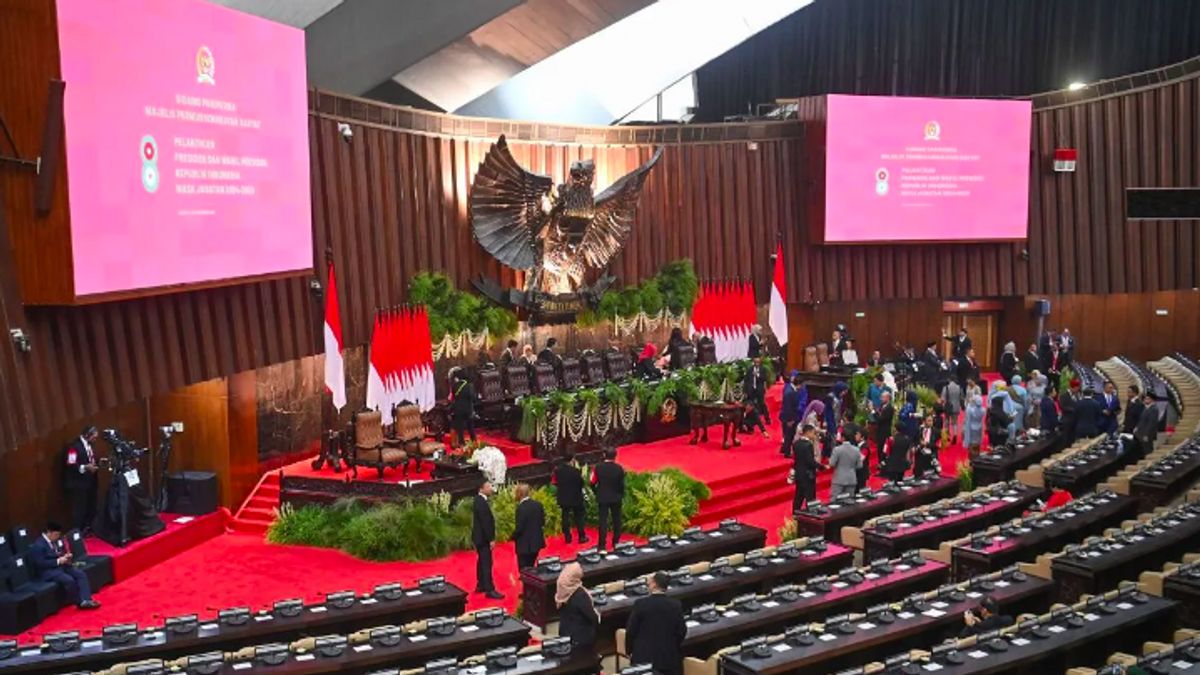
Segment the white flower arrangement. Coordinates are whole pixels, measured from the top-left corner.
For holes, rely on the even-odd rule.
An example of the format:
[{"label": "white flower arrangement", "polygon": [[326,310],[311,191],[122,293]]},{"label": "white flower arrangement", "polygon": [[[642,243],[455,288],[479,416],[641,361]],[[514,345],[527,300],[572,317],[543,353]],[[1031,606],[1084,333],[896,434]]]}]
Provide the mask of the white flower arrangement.
[{"label": "white flower arrangement", "polygon": [[502,451],[493,446],[484,446],[475,450],[469,462],[476,465],[489,481],[497,487],[505,483],[507,464],[506,457]]}]

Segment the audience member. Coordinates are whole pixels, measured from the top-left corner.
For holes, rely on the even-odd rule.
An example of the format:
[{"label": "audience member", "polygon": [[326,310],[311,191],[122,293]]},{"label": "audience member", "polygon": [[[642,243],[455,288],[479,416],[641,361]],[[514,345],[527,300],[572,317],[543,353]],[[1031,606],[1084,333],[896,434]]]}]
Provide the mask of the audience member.
[{"label": "audience member", "polygon": [[1002,379],[1006,382],[1011,382],[1013,378],[1018,372],[1018,358],[1016,352],[1016,346],[1014,342],[1010,341],[1004,345],[1003,352],[1000,357],[999,366],[999,371]]},{"label": "audience member", "polygon": [[985,412],[982,395],[976,394],[971,397],[967,405],[963,429],[963,445],[967,448],[969,457],[973,458],[979,454],[983,439]]},{"label": "audience member", "polygon": [[573,458],[560,458],[552,476],[552,481],[556,487],[556,499],[561,511],[561,525],[565,543],[572,543],[571,524],[575,525],[579,543],[583,544],[589,541],[584,529],[585,517],[585,504],[583,491],[584,483],[580,469]]},{"label": "audience member", "polygon": [[859,357],[855,345],[855,341],[850,337],[845,340],[846,347],[841,353],[842,365],[849,368],[857,368],[859,365]]},{"label": "audience member", "polygon": [[1047,378],[1036,370],[1032,370],[1029,376],[1029,383],[1027,387],[1028,399],[1028,408],[1025,425],[1027,429],[1040,429],[1041,407],[1042,401],[1047,394]]},{"label": "audience member", "polygon": [[588,653],[594,651],[600,621],[600,617],[589,592],[583,585],[583,567],[577,562],[571,562],[564,565],[557,580],[555,603],[559,610],[559,636],[570,638],[573,651]]},{"label": "audience member", "polygon": [[945,427],[951,438],[951,443],[958,443],[960,429],[959,420],[963,405],[963,390],[956,380],[949,380],[941,392],[941,398],[944,403]]},{"label": "audience member", "polygon": [[1114,385],[1111,381],[1105,381],[1102,392],[1096,396],[1101,408],[1101,431],[1109,436],[1115,435],[1118,429],[1118,424],[1121,408],[1121,404]]},{"label": "audience member", "polygon": [[[858,447],[848,440],[844,440],[841,444],[837,445],[832,452],[829,465],[832,473],[830,500],[844,494],[854,495],[858,482],[858,470],[863,466],[863,459]],[[856,431],[851,426],[845,435],[848,439],[852,437]]]},{"label": "audience member", "polygon": [[493,575],[493,549],[495,538],[495,521],[489,502],[493,489],[491,483],[485,479],[474,499],[472,530],[472,542],[477,554],[476,576],[477,580],[475,593],[483,593],[488,599],[503,599],[503,595],[496,590]]},{"label": "audience member", "polygon": [[1077,437],[1077,423],[1078,419],[1077,408],[1081,396],[1079,379],[1072,379],[1069,384],[1068,391],[1061,393],[1058,400],[1060,411],[1060,432],[1066,445],[1072,444]]},{"label": "audience member", "polygon": [[72,507],[73,526],[83,533],[89,533],[95,520],[98,488],[97,474],[99,467],[97,456],[92,446],[99,436],[97,429],[90,425],[65,448],[63,458],[63,483],[65,492]]},{"label": "audience member", "polygon": [[881,397],[881,405],[874,415],[874,419],[876,426],[876,434],[875,439],[877,463],[882,466],[884,459],[884,452],[887,440],[893,432],[895,410],[892,401],[892,395],[890,391],[885,391]]},{"label": "audience member", "polygon": [[557,344],[557,339],[552,337],[547,340],[544,348],[538,353],[537,362],[553,366],[557,369],[561,364],[561,357],[554,351]]},{"label": "audience member", "polygon": [[531,367],[537,363],[537,358],[534,352],[533,347],[529,344],[525,344],[522,350],[521,361],[523,361],[525,366]]},{"label": "audience member", "polygon": [[[990,404],[987,417],[989,446],[994,449],[1005,446],[1009,438],[1009,428],[1012,422],[1012,418],[1007,408],[1006,404],[1009,400],[1002,386],[994,382],[993,393],[988,400]],[[1007,405],[1011,405],[1010,401]]]},{"label": "audience member", "polygon": [[960,385],[966,388],[966,383],[971,380],[978,382],[982,382],[980,368],[977,362],[974,349],[973,348],[968,350],[964,357],[957,360],[956,375]]},{"label": "audience member", "polygon": [[655,363],[655,357],[657,349],[653,343],[647,342],[638,357],[635,369],[635,377],[645,380],[656,380],[661,378],[662,373]]},{"label": "audience member", "polygon": [[1138,385],[1129,385],[1129,398],[1121,430],[1123,433],[1132,435],[1140,419],[1145,407]]},{"label": "audience member", "polygon": [[846,399],[848,392],[848,385],[842,381],[837,381],[827,396],[824,411],[824,422],[825,434],[822,446],[822,457],[827,459],[832,452],[833,445],[844,416]]},{"label": "audience member", "polygon": [[1142,398],[1144,408],[1140,415],[1133,435],[1138,444],[1140,455],[1145,456],[1152,453],[1157,434],[1160,418],[1155,396],[1152,392],[1147,391]]},{"label": "audience member", "polygon": [[544,531],[545,527],[545,512],[541,503],[531,497],[531,490],[529,484],[519,483],[514,488],[515,496],[518,502],[515,513],[515,526],[513,535],[519,570],[534,567],[539,552],[545,547]]},{"label": "audience member", "polygon": [[1045,433],[1051,433],[1057,430],[1059,425],[1059,416],[1054,393],[1050,392],[1043,396],[1040,405],[1040,429]]},{"label": "audience member", "polygon": [[614,550],[621,536],[621,521],[622,505],[625,494],[625,470],[616,460],[617,452],[615,448],[605,448],[603,461],[595,467],[592,478],[597,499],[599,520],[599,547],[601,551],[612,550],[607,547],[606,539],[610,523],[612,528],[611,546]]},{"label": "audience member", "polygon": [[866,438],[866,432],[861,426],[855,425],[852,431],[851,437],[856,448],[860,456],[860,462],[859,467],[856,472],[856,487],[857,491],[861,491],[867,487],[870,471],[870,445]]},{"label": "audience member", "polygon": [[935,472],[938,467],[938,451],[940,443],[940,434],[934,423],[937,415],[927,415],[924,419],[920,428],[918,442],[914,449],[913,476],[918,477]]},{"label": "audience member", "polygon": [[883,366],[883,360],[880,351],[874,350],[871,354],[866,365],[869,368],[878,368]]},{"label": "audience member", "polygon": [[795,493],[793,501],[793,511],[800,511],[806,507],[808,501],[816,498],[816,478],[819,465],[816,459],[816,430],[814,426],[806,423],[801,428],[800,436],[795,442],[793,448],[793,467],[792,476],[795,486]]},{"label": "audience member", "polygon": [[1036,343],[1031,343],[1027,351],[1022,358],[1022,362],[1027,375],[1032,376],[1033,372],[1042,368],[1042,359]]},{"label": "audience member", "polygon": [[919,430],[920,422],[917,412],[917,406],[919,399],[917,393],[910,389],[906,394],[906,401],[904,405],[900,410],[897,425],[897,430],[905,434],[911,439],[915,439]]},{"label": "audience member", "polygon": [[762,365],[761,356],[753,359],[752,364],[747,370],[742,383],[744,399],[748,405],[752,407],[761,419],[760,424],[763,437],[768,439],[769,435],[761,422],[770,423],[770,419],[765,401],[765,392],[768,385],[765,371]]},{"label": "audience member", "polygon": [[514,363],[517,357],[516,350],[517,352],[518,345],[517,341],[510,338],[507,342],[506,347],[502,352],[500,358],[500,366],[506,368]]},{"label": "audience member", "polygon": [[72,555],[66,548],[62,540],[63,527],[55,522],[51,522],[46,525],[41,537],[33,542],[28,553],[28,558],[35,580],[52,583],[64,590],[69,601],[74,603],[81,609],[97,609],[101,604],[93,599],[89,581],[86,574],[72,565]]},{"label": "audience member", "polygon": [[682,655],[682,644],[688,632],[681,602],[666,595],[669,578],[665,572],[659,571],[649,577],[648,584],[650,595],[636,601],[628,620],[626,631],[626,645],[632,665],[650,664],[655,675],[679,675],[683,672]]},{"label": "audience member", "polygon": [[965,626],[960,637],[967,637],[1003,628],[1011,625],[1014,621],[1012,617],[1000,614],[998,604],[992,596],[986,596],[981,600],[977,610],[967,610],[964,614],[964,622]]},{"label": "audience member", "polygon": [[798,404],[799,396],[799,391],[796,385],[798,371],[793,370],[788,378],[785,378],[779,415],[781,426],[781,454],[786,457],[790,456],[791,444],[794,438],[801,411]]},{"label": "audience member", "polygon": [[968,335],[968,331],[966,327],[961,327],[956,337],[944,336],[944,339],[952,344],[952,354],[955,359],[961,359],[967,356],[972,347],[972,340]]},{"label": "audience member", "polygon": [[892,439],[891,446],[880,472],[884,477],[893,482],[900,481],[911,465],[911,455],[913,443],[912,437],[898,430]]},{"label": "audience member", "polygon": [[1096,397],[1095,392],[1089,387],[1077,401],[1075,412],[1076,416],[1075,431],[1075,438],[1094,438],[1100,434],[1103,427],[1103,411],[1101,403]]},{"label": "audience member", "polygon": [[688,345],[687,341],[683,336],[681,328],[677,326],[673,328],[666,347],[663,353],[669,360],[669,369],[676,370],[683,368],[682,355],[682,348]]},{"label": "audience member", "polygon": [[876,373],[868,387],[867,396],[868,401],[872,410],[878,410],[882,403],[883,394],[887,390],[884,377],[882,373]]},{"label": "audience member", "polygon": [[756,323],[752,328],[748,341],[747,358],[754,359],[762,357],[762,326]]},{"label": "audience member", "polygon": [[1049,350],[1043,358],[1041,370],[1047,374],[1051,388],[1058,389],[1058,383],[1062,370],[1066,364],[1059,350],[1058,342],[1052,342]]},{"label": "audience member", "polygon": [[1019,375],[1013,375],[1011,379],[1011,385],[1008,390],[1009,396],[1013,403],[1013,421],[1010,431],[1011,436],[1019,435],[1025,429],[1025,421],[1027,414],[1029,402],[1028,391],[1024,385],[1024,379]]}]

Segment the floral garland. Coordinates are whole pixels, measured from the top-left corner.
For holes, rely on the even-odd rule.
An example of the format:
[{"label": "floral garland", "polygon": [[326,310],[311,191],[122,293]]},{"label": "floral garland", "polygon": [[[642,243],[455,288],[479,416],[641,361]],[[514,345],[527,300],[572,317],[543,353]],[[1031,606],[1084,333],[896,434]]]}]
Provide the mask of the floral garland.
[{"label": "floral garland", "polygon": [[631,335],[643,332],[656,330],[663,325],[683,327],[687,314],[683,312],[676,314],[671,313],[668,309],[664,308],[655,315],[650,315],[643,311],[629,317],[614,315],[613,320],[614,332],[618,335]]},{"label": "floral garland", "polygon": [[446,358],[457,358],[483,349],[487,344],[489,337],[488,329],[484,328],[479,334],[466,330],[456,335],[447,334],[438,342],[432,345],[434,361]]}]

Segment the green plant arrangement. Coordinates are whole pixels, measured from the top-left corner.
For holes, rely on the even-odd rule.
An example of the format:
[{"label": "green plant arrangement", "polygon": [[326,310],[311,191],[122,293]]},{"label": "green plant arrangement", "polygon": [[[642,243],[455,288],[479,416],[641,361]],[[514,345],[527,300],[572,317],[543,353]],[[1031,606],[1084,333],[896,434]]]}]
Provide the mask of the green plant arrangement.
[{"label": "green plant arrangement", "polygon": [[424,305],[428,311],[431,334],[434,341],[439,341],[447,335],[458,335],[464,332],[480,333],[486,329],[492,340],[516,333],[517,317],[513,312],[490,303],[481,296],[459,290],[448,276],[439,272],[421,272],[414,276],[409,283],[408,298],[411,303]]},{"label": "green plant arrangement", "polygon": [[780,542],[787,542],[798,538],[798,524],[794,517],[788,517],[777,531]]},{"label": "green plant arrangement", "polygon": [[1069,366],[1060,370],[1058,385],[1058,392],[1064,392],[1069,391],[1071,382],[1076,376],[1074,372]]},{"label": "green plant arrangement", "polygon": [[960,491],[967,492],[974,489],[973,471],[969,461],[962,460],[956,464],[956,475],[959,485]]},{"label": "green plant arrangement", "polygon": [[649,317],[658,317],[664,312],[677,316],[690,310],[694,305],[699,289],[699,282],[690,258],[669,263],[661,268],[657,275],[644,281],[640,284],[619,289],[610,289],[602,295],[595,311],[588,311],[579,315],[578,322],[585,327],[616,319],[629,319],[643,314]]},{"label": "green plant arrangement", "polygon": [[690,519],[685,512],[685,496],[677,483],[661,473],[650,477],[645,486],[627,497],[627,505],[622,510],[630,531],[635,532],[653,531],[659,533],[675,536],[683,532],[686,528]]},{"label": "green plant arrangement", "polygon": [[518,438],[526,443],[532,441],[540,428],[544,425],[548,417],[547,399],[543,397],[530,396],[519,399],[522,414],[520,425],[518,429]]},{"label": "green plant arrangement", "polygon": [[927,413],[932,411],[937,401],[939,394],[927,386],[923,385],[916,385],[911,388],[917,393],[919,406]]}]

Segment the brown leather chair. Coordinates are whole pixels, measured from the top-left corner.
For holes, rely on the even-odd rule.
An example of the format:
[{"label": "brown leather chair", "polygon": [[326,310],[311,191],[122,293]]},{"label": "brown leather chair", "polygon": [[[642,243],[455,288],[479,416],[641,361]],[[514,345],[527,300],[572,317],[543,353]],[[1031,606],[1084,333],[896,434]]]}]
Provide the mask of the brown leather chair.
[{"label": "brown leather chair", "polygon": [[579,359],[573,358],[564,358],[562,361],[562,385],[564,389],[576,389],[583,385],[581,366]]},{"label": "brown leather chair", "polygon": [[376,410],[364,410],[354,415],[350,425],[352,436],[350,440],[350,453],[349,460],[353,474],[356,478],[358,465],[374,467],[378,470],[379,476],[383,476],[384,469],[388,467],[407,466],[408,456],[398,443],[384,437],[381,412]]},{"label": "brown leather chair", "polygon": [[627,353],[619,351],[607,351],[604,356],[610,379],[615,380],[621,380],[625,379],[629,376],[632,369],[632,359]]},{"label": "brown leather chair", "polygon": [[678,346],[679,354],[679,366],[681,369],[688,368],[695,366],[697,362],[697,355],[695,347],[690,344],[683,344]]},{"label": "brown leather chair", "polygon": [[427,438],[421,417],[421,412],[415,404],[397,406],[395,413],[395,431],[396,441],[402,444],[409,457],[415,460],[419,471],[421,459],[430,457],[439,451],[445,451],[445,443]]},{"label": "brown leather chair", "polygon": [[818,357],[817,348],[813,346],[809,346],[804,348],[803,370],[807,372],[817,372],[820,370],[820,366]]},{"label": "brown leather chair", "polygon": [[503,401],[505,397],[504,390],[502,385],[500,372],[494,368],[479,370],[477,377],[476,388],[479,398],[479,403],[482,405],[495,404]]},{"label": "brown leather chair", "polygon": [[819,343],[816,347],[819,367],[825,367],[829,366],[829,345],[826,343]]},{"label": "brown leather chair", "polygon": [[697,360],[700,365],[710,365],[717,363],[715,342],[706,338],[701,340],[697,344]]}]

